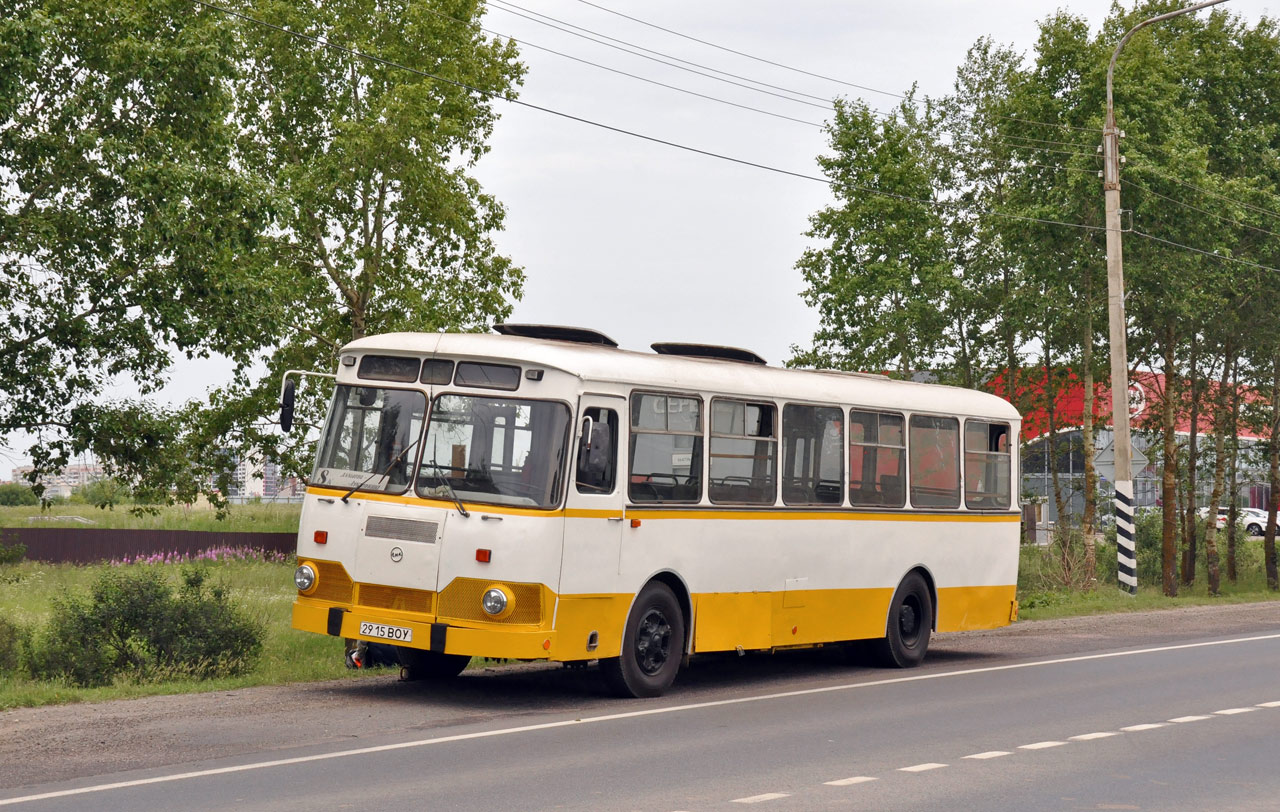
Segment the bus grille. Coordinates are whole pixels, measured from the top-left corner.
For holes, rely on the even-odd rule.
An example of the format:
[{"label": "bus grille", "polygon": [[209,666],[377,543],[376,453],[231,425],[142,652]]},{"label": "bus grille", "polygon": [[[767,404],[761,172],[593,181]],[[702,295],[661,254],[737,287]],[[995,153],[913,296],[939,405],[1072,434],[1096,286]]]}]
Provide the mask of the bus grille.
[{"label": "bus grille", "polygon": [[374,608],[430,614],[432,606],[433,593],[429,591],[363,583],[358,586],[358,605]]},{"label": "bus grille", "polygon": [[353,587],[352,581],[342,565],[336,562],[314,561],[317,571],[317,584],[315,592],[311,593],[308,597],[331,602],[348,604],[352,603]]},{"label": "bus grille", "polygon": [[484,612],[480,602],[484,592],[496,582],[487,580],[464,578],[456,578],[440,593],[439,615],[443,618],[511,624],[539,624],[542,619],[542,590],[538,584],[500,583],[511,592],[515,605],[510,615],[497,620]]},{"label": "bus grille", "polygon": [[438,524],[434,522],[428,522],[389,517],[369,516],[365,532],[367,536],[403,541],[427,543],[435,543],[438,530]]}]

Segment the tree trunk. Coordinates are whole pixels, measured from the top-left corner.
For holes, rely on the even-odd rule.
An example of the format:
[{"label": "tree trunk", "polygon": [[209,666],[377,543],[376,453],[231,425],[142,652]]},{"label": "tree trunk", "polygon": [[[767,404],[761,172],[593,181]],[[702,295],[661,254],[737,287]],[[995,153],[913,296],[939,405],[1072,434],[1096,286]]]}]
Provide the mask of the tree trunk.
[{"label": "tree trunk", "polygon": [[1216,596],[1220,594],[1220,578],[1219,557],[1216,540],[1218,505],[1222,498],[1225,472],[1225,442],[1229,412],[1226,401],[1230,367],[1229,359],[1233,351],[1229,341],[1224,349],[1223,368],[1218,388],[1211,401],[1214,405],[1214,473],[1204,539],[1209,595]]},{"label": "tree trunk", "polygon": [[1228,454],[1229,486],[1228,484],[1229,502],[1227,533],[1227,578],[1233,585],[1238,579],[1237,556],[1237,540],[1239,520],[1239,495],[1238,472],[1239,442],[1239,412],[1240,402],[1238,377],[1239,373],[1239,357],[1231,359],[1231,388],[1229,394],[1231,407],[1230,412],[1230,433],[1231,441]]},{"label": "tree trunk", "polygon": [[1264,541],[1264,561],[1268,588],[1273,591],[1280,591],[1280,574],[1277,569],[1276,533],[1277,527],[1277,506],[1280,499],[1280,351],[1273,357],[1273,385],[1271,399],[1272,417],[1268,439],[1270,448],[1269,459],[1269,483],[1268,518]]},{"label": "tree trunk", "polygon": [[1200,396],[1198,360],[1198,342],[1193,330],[1189,359],[1190,413],[1190,430],[1188,446],[1188,459],[1186,477],[1186,488],[1185,511],[1183,523],[1183,545],[1181,575],[1181,583],[1188,586],[1195,581],[1197,533],[1196,508],[1196,486],[1198,458],[1197,449]]},{"label": "tree trunk", "polygon": [[1082,521],[1082,531],[1085,548],[1084,581],[1086,588],[1096,588],[1097,565],[1095,540],[1097,503],[1097,478],[1093,458],[1094,441],[1093,420],[1094,398],[1092,310],[1090,306],[1089,284],[1090,276],[1086,273],[1086,286],[1084,324],[1082,331],[1082,368],[1083,382],[1082,438],[1084,473],[1084,509]]},{"label": "tree trunk", "polygon": [[[1164,467],[1162,485],[1163,518],[1162,537],[1162,573],[1163,595],[1176,598],[1178,591],[1178,583],[1176,575],[1176,540],[1177,518],[1176,513],[1177,491],[1175,473],[1177,452],[1176,445],[1173,385],[1175,374],[1175,329],[1170,325],[1165,328],[1164,345],[1165,391],[1162,405],[1163,461]],[[1113,397],[1124,397],[1126,393],[1113,393]]]}]

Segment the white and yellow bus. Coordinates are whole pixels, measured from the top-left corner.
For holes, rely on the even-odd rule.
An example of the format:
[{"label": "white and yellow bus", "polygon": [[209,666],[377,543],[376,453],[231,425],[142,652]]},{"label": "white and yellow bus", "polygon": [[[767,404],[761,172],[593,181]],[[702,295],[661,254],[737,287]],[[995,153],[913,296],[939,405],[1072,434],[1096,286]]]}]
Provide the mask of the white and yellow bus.
[{"label": "white and yellow bus", "polygon": [[865,640],[889,666],[914,667],[924,656],[932,632],[1006,626],[1014,617],[1020,522],[1013,490],[1020,416],[1006,400],[976,391],[899,381],[875,375],[773,368],[746,350],[702,345],[656,344],[652,354],[622,350],[601,333],[574,328],[500,324],[497,334],[388,334],[356,340],[342,349],[333,398],[301,515],[293,624],[299,630],[395,645],[409,676],[455,677],[473,656],[581,663],[596,659],[609,686],[620,695],[657,696],[671,684],[684,658],[701,652],[771,650]]}]

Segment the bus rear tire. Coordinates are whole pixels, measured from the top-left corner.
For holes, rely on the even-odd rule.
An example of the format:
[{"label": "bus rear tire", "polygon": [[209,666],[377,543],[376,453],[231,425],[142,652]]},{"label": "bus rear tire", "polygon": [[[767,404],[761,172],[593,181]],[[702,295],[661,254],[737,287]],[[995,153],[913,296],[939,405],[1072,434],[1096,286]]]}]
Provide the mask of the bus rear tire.
[{"label": "bus rear tire", "polygon": [[606,685],[611,692],[620,697],[655,697],[661,695],[674,682],[683,655],[685,639],[685,622],[679,602],[669,586],[654,580],[642,589],[633,605],[626,624],[619,658],[601,658],[599,666]]},{"label": "bus rear tire", "polygon": [[928,647],[933,617],[933,603],[929,588],[923,577],[916,571],[907,575],[899,585],[891,602],[887,622],[885,638],[873,641],[872,649],[878,663],[885,667],[908,668],[917,666],[923,661]]},{"label": "bus rear tire", "polygon": [[467,655],[455,655],[406,647],[396,646],[401,665],[401,679],[405,681],[427,680],[440,681],[456,678],[469,664],[471,657]]}]

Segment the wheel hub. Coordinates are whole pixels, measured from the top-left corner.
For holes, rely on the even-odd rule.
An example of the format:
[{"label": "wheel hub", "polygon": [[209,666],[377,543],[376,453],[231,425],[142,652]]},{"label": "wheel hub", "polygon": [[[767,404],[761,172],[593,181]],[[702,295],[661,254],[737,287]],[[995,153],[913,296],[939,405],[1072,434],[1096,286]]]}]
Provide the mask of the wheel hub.
[{"label": "wheel hub", "polygon": [[652,608],[642,619],[638,627],[635,643],[637,661],[642,671],[651,676],[660,671],[667,661],[670,653],[669,646],[671,634],[671,627],[663,613]]}]

